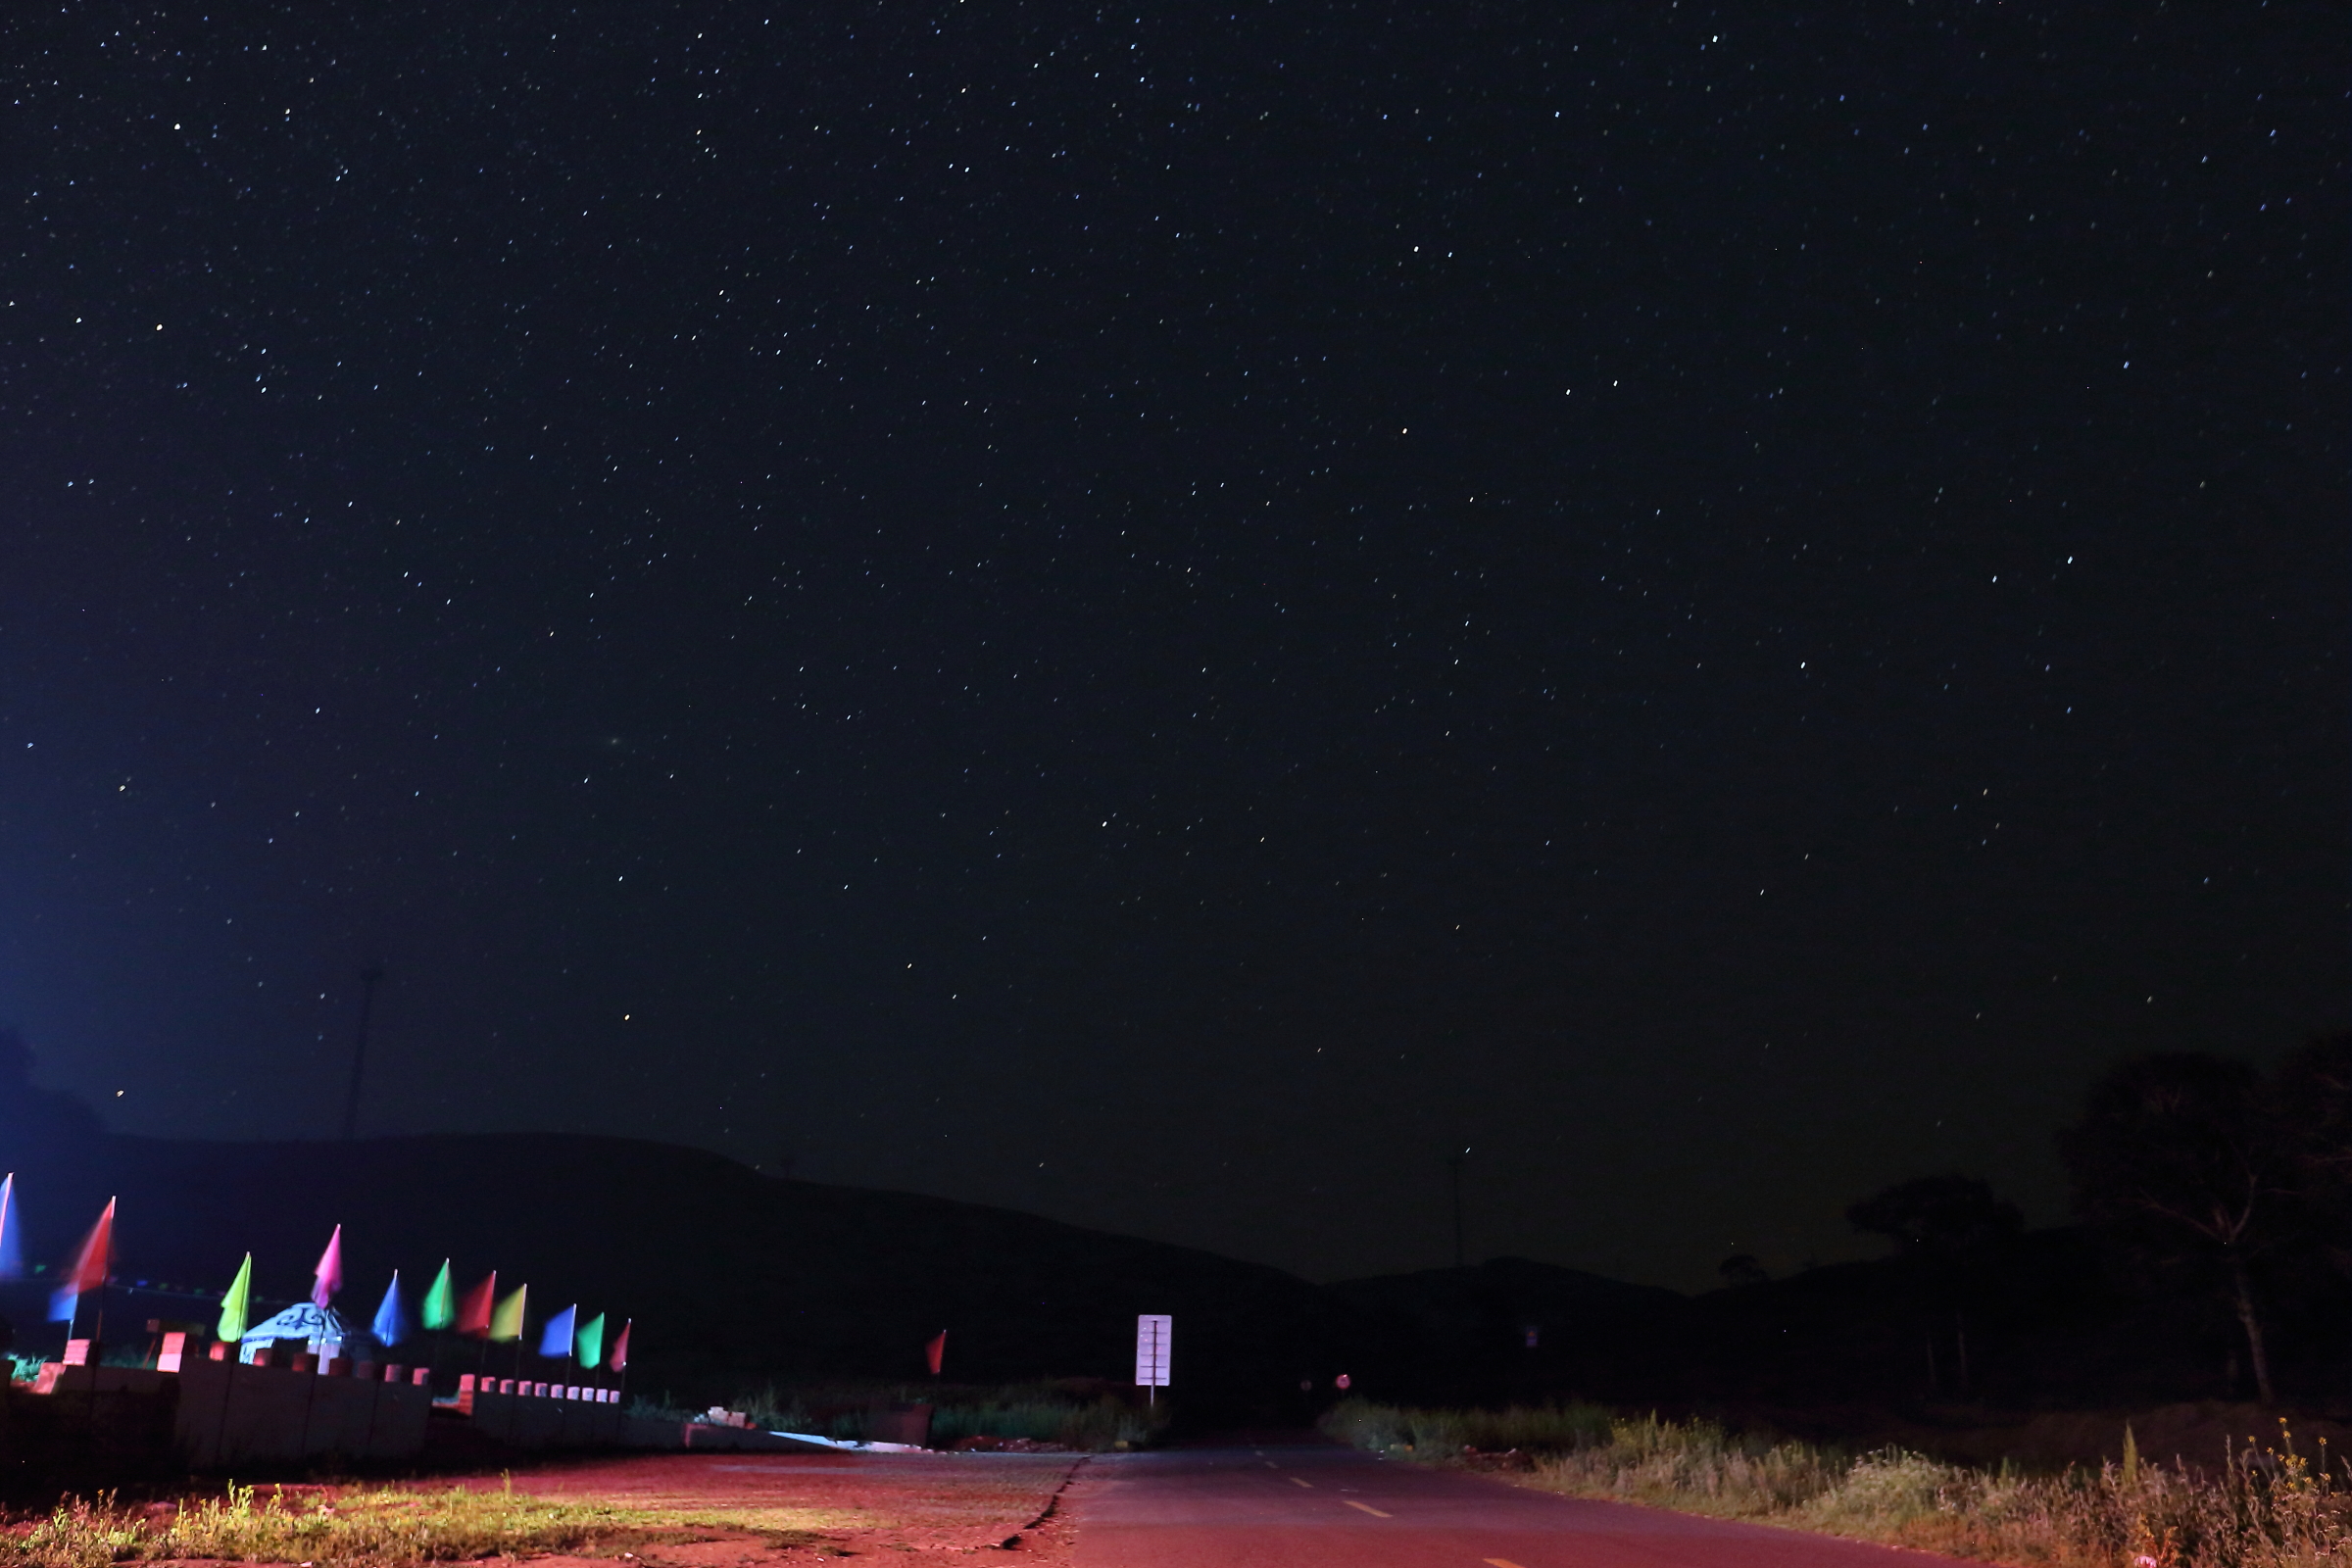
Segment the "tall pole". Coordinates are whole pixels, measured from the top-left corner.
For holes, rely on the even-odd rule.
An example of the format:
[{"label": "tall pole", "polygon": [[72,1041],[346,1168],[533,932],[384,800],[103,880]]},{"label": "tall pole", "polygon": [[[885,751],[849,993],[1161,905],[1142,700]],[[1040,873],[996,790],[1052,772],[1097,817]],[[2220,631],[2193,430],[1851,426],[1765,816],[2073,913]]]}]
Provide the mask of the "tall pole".
[{"label": "tall pole", "polygon": [[1460,1270],[1466,1266],[1462,1187],[1463,1168],[1470,1150],[1464,1147],[1459,1152],[1446,1156],[1450,1179],[1454,1249],[1453,1268]]},{"label": "tall pole", "polygon": [[385,971],[378,965],[368,965],[361,973],[364,989],[355,1044],[354,1055],[342,1130],[342,1138],[347,1141],[356,1139],[360,1111],[367,1045],[375,990]]}]

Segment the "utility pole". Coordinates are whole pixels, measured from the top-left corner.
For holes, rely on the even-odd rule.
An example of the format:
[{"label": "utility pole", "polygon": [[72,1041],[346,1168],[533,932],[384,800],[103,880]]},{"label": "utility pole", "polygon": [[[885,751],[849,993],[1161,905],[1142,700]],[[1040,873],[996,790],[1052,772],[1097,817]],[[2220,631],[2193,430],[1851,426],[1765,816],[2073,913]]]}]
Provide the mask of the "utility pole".
[{"label": "utility pole", "polygon": [[1470,1149],[1466,1147],[1458,1152],[1446,1157],[1449,1169],[1454,1248],[1454,1269],[1459,1270],[1466,1266],[1462,1186],[1463,1169]]},{"label": "utility pole", "polygon": [[370,964],[360,972],[364,990],[356,1036],[354,1055],[342,1129],[342,1138],[347,1141],[356,1139],[361,1102],[366,1052],[375,991],[384,973],[382,966]]}]

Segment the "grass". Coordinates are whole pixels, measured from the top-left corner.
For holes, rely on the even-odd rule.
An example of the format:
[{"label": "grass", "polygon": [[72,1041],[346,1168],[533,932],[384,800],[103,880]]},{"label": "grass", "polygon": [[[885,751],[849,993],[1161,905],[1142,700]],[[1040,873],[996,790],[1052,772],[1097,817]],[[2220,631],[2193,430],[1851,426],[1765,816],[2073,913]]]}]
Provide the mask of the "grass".
[{"label": "grass", "polygon": [[733,1405],[765,1430],[804,1432],[843,1440],[863,1440],[867,1435],[866,1407],[895,1402],[931,1403],[930,1446],[942,1448],[969,1436],[1046,1442],[1085,1452],[1145,1446],[1164,1432],[1172,1413],[1166,1404],[1139,1407],[1102,1390],[1036,1384],[996,1387],[881,1385],[780,1388],[772,1385],[740,1396]]},{"label": "grass", "polygon": [[2041,1568],[2309,1568],[2352,1562],[2352,1477],[2340,1462],[2299,1453],[2282,1421],[2275,1446],[2249,1441],[2217,1469],[2144,1464],[2127,1433],[2124,1461],[2038,1476],[1951,1465],[1895,1447],[1861,1452],[1731,1431],[1713,1422],[1622,1417],[1587,1404],[1492,1412],[1405,1409],[1349,1399],[1326,1415],[1325,1430],[1364,1447],[1419,1460],[1457,1460],[1469,1449],[1519,1448],[1533,1457],[1522,1483],[1574,1495],[1629,1501]]},{"label": "grass", "polygon": [[1583,1403],[1491,1410],[1396,1407],[1353,1398],[1341,1402],[1324,1420],[1325,1429],[1362,1447],[1380,1451],[1399,1450],[1401,1456],[1454,1457],[1468,1447],[1483,1450],[1567,1450],[1592,1446],[1608,1440],[1614,1418],[1608,1408]]},{"label": "grass", "polygon": [[1104,1451],[1118,1446],[1141,1447],[1152,1440],[1167,1426],[1167,1414],[1162,1408],[1136,1409],[1115,1398],[1106,1396],[1083,1404],[1038,1398],[945,1404],[935,1407],[931,1425],[932,1446],[944,1447],[967,1436],[1033,1440],[1087,1451]]},{"label": "grass", "polygon": [[[498,1491],[374,1489],[305,1499],[231,1485],[224,1495],[153,1508],[122,1504],[112,1496],[70,1500],[26,1529],[0,1536],[0,1563],[36,1568],[102,1568],[113,1563],[195,1559],[346,1565],[431,1563],[557,1551],[616,1555],[625,1547],[698,1539],[697,1530],[744,1530],[746,1519],[698,1517],[691,1511],[626,1508],[539,1497],[513,1492],[511,1483]],[[803,1521],[764,1520],[760,1533],[774,1546],[817,1544],[814,1526],[839,1522],[812,1512]]]}]

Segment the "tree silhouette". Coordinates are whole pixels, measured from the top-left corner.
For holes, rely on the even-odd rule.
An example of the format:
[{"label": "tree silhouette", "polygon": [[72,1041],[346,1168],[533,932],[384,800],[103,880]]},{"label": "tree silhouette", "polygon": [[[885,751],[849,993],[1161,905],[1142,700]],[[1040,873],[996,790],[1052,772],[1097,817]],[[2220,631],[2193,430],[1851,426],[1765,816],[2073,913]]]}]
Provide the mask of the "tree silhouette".
[{"label": "tree silhouette", "polygon": [[1751,1254],[1736,1253],[1725,1259],[1718,1267],[1718,1272],[1729,1287],[1747,1287],[1769,1283],[1771,1276],[1760,1260]]},{"label": "tree silhouette", "polygon": [[2269,1100],[2283,1145],[2283,1153],[2293,1166],[2305,1199],[2339,1220],[2352,1195],[2352,1032],[2316,1037],[2283,1059],[2273,1076]]},{"label": "tree silhouette", "polygon": [[2078,1209],[2139,1254],[2156,1264],[2213,1269],[2245,1335],[2260,1399],[2276,1401],[2267,1350],[2253,1285],[2252,1264],[2280,1239],[2295,1193],[2279,1126],[2251,1067],[2198,1054],[2155,1054],[2120,1062],[2090,1088],[2081,1119],[2058,1135],[2058,1151],[2072,1177]]},{"label": "tree silhouette", "polygon": [[[1997,1198],[1984,1181],[1956,1174],[1924,1176],[1900,1183],[1848,1206],[1847,1219],[1858,1231],[1885,1236],[1918,1268],[1932,1291],[1953,1311],[1959,1391],[1967,1393],[1971,1377],[1968,1350],[1967,1310],[1973,1278],[1998,1260],[2023,1229],[2023,1215],[2015,1205]],[[1930,1368],[1935,1368],[1935,1329],[1929,1328]]]},{"label": "tree silhouette", "polygon": [[1857,1230],[1888,1237],[1903,1254],[1956,1266],[1988,1261],[2023,1230],[2023,1216],[2015,1205],[1997,1198],[1984,1181],[1954,1174],[1912,1178],[1849,1206],[1846,1217]]},{"label": "tree silhouette", "polygon": [[2273,1075],[2269,1100],[2298,1190],[2297,1217],[2318,1255],[2339,1273],[2352,1275],[2352,1032],[2316,1037],[2283,1059]]}]

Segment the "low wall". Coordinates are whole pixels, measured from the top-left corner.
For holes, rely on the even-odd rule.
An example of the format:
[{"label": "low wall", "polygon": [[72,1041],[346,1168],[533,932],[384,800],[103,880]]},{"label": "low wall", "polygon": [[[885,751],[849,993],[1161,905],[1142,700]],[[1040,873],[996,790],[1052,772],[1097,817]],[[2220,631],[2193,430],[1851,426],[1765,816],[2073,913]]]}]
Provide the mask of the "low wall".
[{"label": "low wall", "polygon": [[333,1454],[356,1459],[403,1459],[422,1452],[432,1402],[427,1385],[344,1376],[226,1361],[189,1360],[175,1377],[181,1389],[173,1440],[183,1459],[195,1469],[217,1469],[256,1462],[294,1461]]},{"label": "low wall", "polygon": [[[512,1446],[527,1448],[579,1448],[622,1446],[625,1423],[620,1402],[600,1397],[609,1391],[498,1380],[505,1388],[493,1390],[486,1379],[481,1387],[461,1387],[459,1405],[484,1436]],[[534,1392],[548,1387],[547,1395]]]},{"label": "low wall", "polygon": [[[429,1388],[409,1369],[360,1368],[361,1374],[188,1357],[175,1371],[49,1363],[32,1391],[73,1428],[105,1434],[107,1447],[154,1463],[173,1453],[191,1469],[211,1471],[340,1457],[357,1460],[405,1460],[423,1453],[435,1406]],[[467,1376],[451,1411],[482,1438],[513,1448],[762,1451],[810,1450],[815,1445],[756,1429],[626,1414],[615,1391]]]}]

